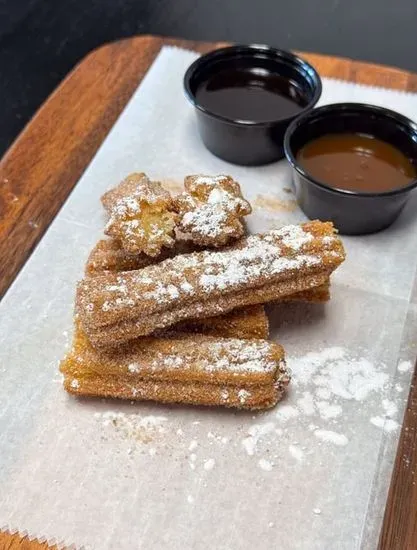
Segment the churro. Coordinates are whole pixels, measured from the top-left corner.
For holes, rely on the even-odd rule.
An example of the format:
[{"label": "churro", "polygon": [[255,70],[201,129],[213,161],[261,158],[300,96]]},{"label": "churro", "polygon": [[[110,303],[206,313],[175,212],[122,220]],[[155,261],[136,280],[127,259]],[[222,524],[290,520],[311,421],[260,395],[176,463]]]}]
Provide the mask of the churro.
[{"label": "churro", "polygon": [[267,339],[269,335],[269,322],[263,305],[257,304],[233,310],[226,314],[213,317],[188,320],[170,327],[176,331],[197,333],[226,338],[251,339]]},{"label": "churro", "polygon": [[59,367],[65,377],[64,386],[67,391],[76,395],[114,397],[139,400],[149,400],[199,405],[220,405],[245,409],[261,409],[274,406],[282,396],[290,380],[285,364],[283,348],[277,344],[261,340],[223,339],[192,335],[186,335],[163,339],[150,337],[132,341],[111,352],[105,352],[95,349],[81,330],[77,327],[72,349]]},{"label": "churro", "polygon": [[[185,241],[177,240],[172,249],[164,249],[158,257],[151,257],[144,254],[129,254],[124,250],[119,241],[110,238],[100,240],[91,251],[86,263],[85,270],[85,274],[89,276],[94,276],[109,272],[113,272],[128,271],[140,269],[178,255],[192,252],[198,250],[202,248],[189,241]],[[327,302],[330,298],[330,279],[324,285],[286,297],[282,300],[287,301],[298,301],[316,303]]]},{"label": "churro", "polygon": [[188,253],[201,249],[189,240],[176,240],[172,248],[163,248],[158,256],[152,257],[144,253],[133,254],[126,251],[121,242],[116,239],[109,238],[100,240],[91,251],[87,260],[85,268],[86,275],[93,276],[107,272],[114,272],[135,270],[140,269],[180,254]]},{"label": "churro", "polygon": [[185,177],[184,184],[186,191],[175,198],[175,207],[179,215],[178,225],[181,231],[187,234],[195,244],[213,247],[220,247],[243,236],[245,231],[241,218],[251,213],[251,207],[248,201],[243,198],[239,184],[229,176],[221,175],[217,176],[193,175]]},{"label": "churro", "polygon": [[173,210],[173,201],[168,191],[164,190],[159,182],[151,182],[144,173],[132,173],[115,188],[104,194],[102,198],[103,205],[109,215],[109,219],[105,229],[106,234],[119,240],[127,253],[142,253],[152,256],[158,256],[164,247],[172,247],[175,241],[174,237],[177,215]]},{"label": "churro", "polygon": [[89,277],[80,282],[77,289],[76,310],[83,328],[95,346],[113,346],[185,320],[222,314],[239,307],[281,299],[286,296],[327,284],[330,273],[344,261],[344,248],[331,223],[315,221],[300,225],[292,225],[263,234],[250,236],[221,251],[206,251],[181,255],[137,271],[104,274],[93,278]]}]

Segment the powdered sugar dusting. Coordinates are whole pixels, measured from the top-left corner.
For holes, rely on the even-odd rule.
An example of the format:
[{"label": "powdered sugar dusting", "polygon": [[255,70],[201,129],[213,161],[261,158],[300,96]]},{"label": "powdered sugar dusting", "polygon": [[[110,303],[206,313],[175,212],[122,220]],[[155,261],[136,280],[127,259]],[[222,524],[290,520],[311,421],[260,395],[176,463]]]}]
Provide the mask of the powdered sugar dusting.
[{"label": "powdered sugar dusting", "polygon": [[204,470],[209,471],[213,469],[215,465],[216,462],[215,461],[213,458],[211,458],[204,461]]},{"label": "powdered sugar dusting", "polygon": [[400,361],[398,365],[397,370],[402,373],[408,372],[411,370],[412,366],[412,365],[411,361]]},{"label": "powdered sugar dusting", "polygon": [[304,457],[304,453],[300,447],[298,446],[293,445],[289,445],[289,449],[288,449],[290,453],[296,460],[301,462],[302,461]]},{"label": "powdered sugar dusting", "polygon": [[266,435],[274,431],[276,425],[272,422],[267,422],[263,424],[255,424],[250,427],[248,431],[248,436],[241,442],[248,455],[253,456],[255,452],[258,442],[261,439]]},{"label": "powdered sugar dusting", "polygon": [[[287,247],[293,250],[298,251],[305,245],[313,240],[313,236],[309,233],[305,232],[300,226],[295,225],[291,225],[283,228],[276,232],[282,237],[282,243]],[[325,242],[328,244],[328,241]]]},{"label": "powdered sugar dusting", "polygon": [[388,375],[380,371],[368,359],[350,357],[347,350],[337,347],[325,349],[321,352],[311,352],[302,357],[290,361],[289,365],[293,373],[295,384],[313,384],[320,392],[319,396],[337,397],[362,401],[372,393],[382,391],[388,380]]},{"label": "powdered sugar dusting", "polygon": [[282,420],[282,421],[286,421],[292,418],[298,417],[300,413],[298,409],[290,405],[282,404],[277,408],[277,409],[275,414],[276,418]]},{"label": "powdered sugar dusting", "polygon": [[341,405],[336,404],[332,404],[326,401],[318,401],[316,404],[318,410],[322,419],[327,419],[335,418],[341,415],[343,410]]},{"label": "powdered sugar dusting", "polygon": [[310,416],[314,414],[315,410],[313,396],[310,392],[306,391],[305,391],[300,399],[297,400],[297,404],[298,406],[304,414],[305,415]]},{"label": "powdered sugar dusting", "polygon": [[[320,237],[315,238],[316,245],[314,251],[308,247],[313,238],[311,234],[298,226],[288,226],[283,237],[283,229],[249,237],[238,247],[215,252],[209,251],[180,255],[154,266],[149,266],[140,270],[117,275],[115,281],[113,275],[108,283],[106,279],[83,280],[82,285],[100,296],[106,295],[106,311],[120,310],[131,310],[133,305],[149,301],[158,304],[171,304],[195,296],[207,293],[215,294],[238,290],[241,286],[255,282],[266,284],[279,279],[282,274],[319,267],[326,261],[335,266],[343,260],[343,253],[339,250],[334,258],[324,246],[320,251]],[[83,308],[88,317],[94,318],[98,313],[93,303],[93,308]],[[92,302],[87,295],[85,299],[86,304]]]},{"label": "powdered sugar dusting", "polygon": [[242,389],[238,391],[238,396],[239,400],[242,404],[246,402],[248,398],[252,397],[251,396],[251,394],[249,391]]},{"label": "powdered sugar dusting", "polygon": [[259,466],[262,470],[267,471],[267,472],[272,471],[273,467],[273,463],[267,459],[261,458],[258,462]]},{"label": "powdered sugar dusting", "polygon": [[230,176],[203,176],[186,176],[184,184],[187,192],[180,194],[176,199],[177,210],[180,214],[180,221],[179,226],[181,231],[190,235],[196,243],[208,245],[224,245],[232,238],[237,238],[243,236],[244,230],[241,220],[242,216],[249,214],[252,210],[249,204],[242,196],[239,185]]},{"label": "powdered sugar dusting", "polygon": [[371,417],[370,422],[375,426],[381,429],[386,432],[390,432],[394,431],[399,428],[399,424],[395,420],[378,416],[374,417]]},{"label": "powdered sugar dusting", "polygon": [[348,438],[343,434],[338,433],[331,430],[325,430],[319,429],[314,431],[314,435],[319,439],[323,441],[328,443],[332,443],[338,446],[343,446],[348,444]]}]

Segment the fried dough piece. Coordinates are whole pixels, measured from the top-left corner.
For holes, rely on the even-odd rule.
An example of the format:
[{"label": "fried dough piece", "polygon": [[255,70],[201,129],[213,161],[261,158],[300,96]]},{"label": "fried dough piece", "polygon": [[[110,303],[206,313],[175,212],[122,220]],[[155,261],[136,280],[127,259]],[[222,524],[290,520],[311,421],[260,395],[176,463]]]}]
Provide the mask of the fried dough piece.
[{"label": "fried dough piece", "polygon": [[245,231],[241,218],[251,213],[251,207],[248,201],[243,198],[239,184],[229,176],[222,175],[216,176],[192,175],[186,177],[184,181],[185,192],[175,198],[175,208],[179,215],[179,227],[181,231],[188,235],[194,243],[204,246],[215,247],[220,247],[243,236]]},{"label": "fried dough piece", "polygon": [[182,255],[136,271],[106,274],[93,278],[89,277],[80,282],[77,289],[76,308],[83,328],[95,346],[113,346],[185,320],[223,314],[239,307],[278,300],[290,295],[326,284],[331,273],[345,258],[343,246],[331,223],[315,221],[300,225],[292,225],[263,234],[250,236],[222,251],[206,251]]},{"label": "fried dough piece", "polygon": [[177,324],[171,329],[181,332],[190,332],[226,338],[251,339],[267,339],[269,335],[269,322],[263,305],[257,304],[234,310],[226,314],[208,318],[194,319]]},{"label": "fried dough piece", "polygon": [[[188,332],[194,332],[217,336],[241,338],[268,338],[269,324],[263,305],[255,305],[233,311],[223,316],[217,316],[208,318],[191,320],[178,326],[172,327],[172,329]],[[92,277],[107,271],[117,271],[137,269],[156,263],[159,259],[152,258],[144,254],[132,255],[125,252],[117,241],[113,239],[105,239],[98,242],[91,252],[86,264],[85,272]],[[172,256],[195,249],[195,245],[188,241],[177,241],[173,249],[164,252],[163,256]]]},{"label": "fried dough piece", "polygon": [[[180,254],[190,253],[201,248],[190,241],[177,241],[172,249],[165,249],[158,258],[153,258],[142,253],[136,255],[127,253],[122,247],[119,241],[112,239],[104,239],[99,241],[92,250],[87,260],[85,268],[85,275],[94,276],[109,272],[129,271],[143,268]],[[315,303],[327,302],[330,298],[330,279],[322,286],[289,296],[283,299],[285,301],[299,301]]]},{"label": "fried dough piece", "polygon": [[101,200],[109,216],[109,220],[105,229],[106,234],[120,240],[122,245],[126,252],[132,254],[143,253],[153,257],[159,255],[164,246],[170,248],[174,245],[174,232],[177,216],[173,210],[173,200],[168,191],[164,190],[159,182],[151,182],[144,173],[132,173],[115,188],[105,193]]},{"label": "fried dough piece", "polygon": [[137,339],[111,352],[104,352],[94,348],[82,330],[76,328],[72,350],[61,363],[60,368],[65,377],[64,386],[68,392],[78,395],[115,397],[129,399],[200,405],[220,405],[245,409],[261,409],[274,406],[282,396],[290,380],[290,376],[285,364],[283,348],[275,343],[262,340],[247,340],[214,338],[197,335],[177,335],[172,338],[147,338]]},{"label": "fried dough piece", "polygon": [[144,253],[133,254],[126,251],[119,240],[110,238],[100,240],[91,251],[87,260],[85,268],[85,274],[91,276],[99,275],[105,272],[114,272],[135,270],[143,268],[180,254],[189,253],[199,250],[198,246],[189,241],[176,240],[172,248],[164,248],[158,256],[151,257]]},{"label": "fried dough piece", "polygon": [[278,301],[291,302],[296,302],[315,303],[317,304],[326,302],[330,300],[330,278],[327,278],[325,282],[321,285],[313,288],[290,295],[284,297]]}]

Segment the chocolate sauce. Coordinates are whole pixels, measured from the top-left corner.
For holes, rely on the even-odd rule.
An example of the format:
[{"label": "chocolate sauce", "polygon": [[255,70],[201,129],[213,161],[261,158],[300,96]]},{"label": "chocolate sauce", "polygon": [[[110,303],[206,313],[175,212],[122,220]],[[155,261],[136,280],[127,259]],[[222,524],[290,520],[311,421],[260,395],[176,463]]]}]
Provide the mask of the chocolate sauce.
[{"label": "chocolate sauce", "polygon": [[259,68],[248,68],[246,69],[232,69],[220,71],[210,76],[208,80],[202,82],[196,91],[196,99],[199,104],[212,113],[234,120],[253,122],[263,122],[274,121],[295,116],[301,111],[306,104],[306,99],[296,83],[281,76]]}]

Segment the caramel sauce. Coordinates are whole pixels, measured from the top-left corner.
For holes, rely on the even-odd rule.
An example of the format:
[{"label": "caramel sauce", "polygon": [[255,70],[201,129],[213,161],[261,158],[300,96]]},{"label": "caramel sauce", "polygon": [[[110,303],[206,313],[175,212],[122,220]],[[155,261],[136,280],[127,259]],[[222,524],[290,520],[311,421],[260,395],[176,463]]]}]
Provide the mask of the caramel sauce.
[{"label": "caramel sauce", "polygon": [[343,133],[341,134],[329,134],[308,142],[297,154],[297,160],[303,169],[315,179],[331,187],[351,191],[374,192],[384,192],[405,186],[417,177],[416,169],[410,160],[399,150],[390,144],[370,135],[355,133]]},{"label": "caramel sauce", "polygon": [[300,112],[307,102],[301,91],[294,82],[281,76],[261,69],[252,68],[219,71],[200,84],[196,92],[196,99],[198,103],[212,113],[234,120],[253,122],[265,122],[288,118],[294,116]]}]

